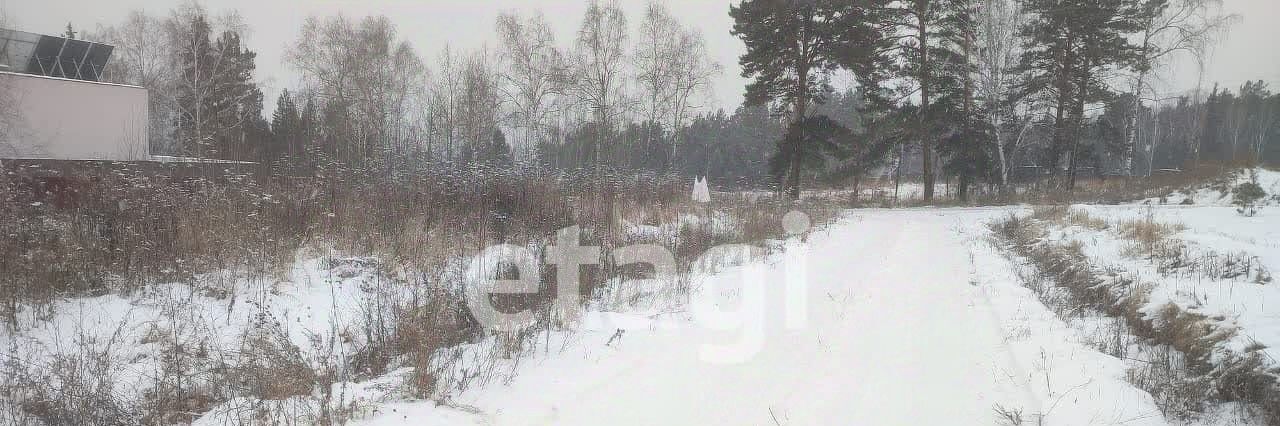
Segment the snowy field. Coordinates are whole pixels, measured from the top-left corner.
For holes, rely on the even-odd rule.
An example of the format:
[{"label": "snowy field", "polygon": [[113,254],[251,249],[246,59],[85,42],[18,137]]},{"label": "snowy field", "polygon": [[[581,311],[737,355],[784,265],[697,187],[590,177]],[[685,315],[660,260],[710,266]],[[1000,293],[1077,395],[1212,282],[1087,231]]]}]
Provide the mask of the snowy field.
[{"label": "snowy field", "polygon": [[[1064,319],[1027,287],[1018,262],[996,244],[989,226],[1014,214],[1029,215],[1030,207],[849,210],[833,223],[805,237],[776,243],[783,250],[693,277],[694,286],[688,297],[648,302],[646,306],[593,303],[577,328],[544,333],[533,353],[509,359],[494,358],[494,339],[463,345],[448,368],[460,378],[497,370],[494,380],[443,393],[437,400],[413,400],[404,388],[412,370],[402,366],[383,376],[333,385],[332,393],[265,401],[231,400],[198,417],[198,425],[249,424],[263,407],[307,421],[328,404],[350,407],[353,423],[372,425],[682,424],[1069,425],[1247,424],[1230,405],[1209,407],[1206,415],[1191,419],[1167,418],[1151,394],[1126,380],[1136,364],[1101,351],[1088,321]],[[33,359],[95,348],[115,367],[110,385],[122,399],[141,398],[155,377],[173,361],[172,354],[157,354],[160,341],[210,333],[227,356],[254,363],[252,348],[233,348],[248,333],[264,333],[262,341],[296,348],[311,370],[346,361],[352,354],[351,329],[386,292],[370,288],[395,284],[376,277],[377,259],[333,258],[302,252],[287,278],[266,286],[244,287],[230,300],[183,285],[154,286],[138,294],[64,300],[46,317],[28,316],[20,333],[5,333],[2,343]],[[1151,306],[1172,303],[1219,320],[1239,331],[1225,346],[1238,351],[1261,347],[1273,361],[1280,353],[1280,290],[1265,278],[1280,266],[1280,206],[1266,206],[1255,217],[1243,217],[1210,190],[1187,192],[1193,203],[1185,206],[1176,196],[1117,206],[1074,206],[1111,226],[1059,226],[1049,231],[1053,240],[1078,242],[1085,253],[1153,284]],[[1224,256],[1246,260],[1252,269],[1230,278],[1207,278],[1163,270],[1153,258],[1136,255],[1115,231],[1116,223],[1141,220],[1178,224],[1175,238],[1191,257]],[[1264,171],[1259,180],[1271,195],[1280,187],[1280,175]],[[668,232],[662,228],[634,225],[629,232],[646,235]]]},{"label": "snowy field", "polygon": [[[1030,424],[1067,425],[1254,424],[1235,403],[1212,406],[1191,419],[1166,416],[1150,394],[1126,380],[1143,360],[1104,354],[1099,348],[1096,319],[1062,319],[1023,286],[1014,263],[990,242],[987,225],[1023,208],[965,209],[857,210],[802,245],[788,246],[808,258],[806,325],[788,328],[786,297],[788,267],[779,258],[763,264],[762,315],[748,317],[729,330],[708,331],[696,314],[677,313],[646,330],[630,330],[617,342],[611,329],[583,332],[566,339],[562,350],[523,367],[511,383],[467,391],[446,405],[404,402],[381,406],[367,424],[387,425],[438,421],[442,424]],[[1058,230],[1055,238],[1080,241],[1090,256],[1111,261],[1155,284],[1151,306],[1174,303],[1231,323],[1238,335],[1226,344],[1241,350],[1259,343],[1273,361],[1280,346],[1280,289],[1255,282],[1257,270],[1233,278],[1192,282],[1169,273],[1158,273],[1107,232],[1077,228]],[[1178,236],[1192,251],[1252,259],[1261,270],[1280,271],[1280,208],[1265,209],[1255,217],[1242,217],[1229,204],[1230,197],[1207,188],[1154,200],[1119,206],[1075,206],[1108,222],[1150,220],[1180,224]],[[725,289],[725,306],[751,307],[750,284],[741,268],[705,278],[712,287]],[[709,347],[748,340],[758,330],[764,337],[747,345],[758,350],[743,359],[721,364],[702,355]],[[1270,195],[1280,190],[1280,175],[1264,170],[1258,180]]]},{"label": "snowy field", "polygon": [[[580,332],[564,340],[562,349],[523,366],[511,383],[467,391],[443,407],[426,401],[383,404],[364,424],[903,424],[992,425],[1007,420],[1001,413],[1053,425],[1111,424],[1168,425],[1149,394],[1126,383],[1124,362],[1090,348],[1078,330],[1055,317],[1012,274],[1013,265],[985,240],[984,223],[1020,209],[867,210],[853,212],[826,231],[813,236],[806,246],[792,245],[808,255],[807,314],[804,326],[788,328],[784,261],[776,258],[763,264],[763,316],[749,316],[730,330],[707,330],[693,313],[678,313],[647,330],[631,330],[610,345],[613,330]],[[743,267],[706,278],[710,286],[725,289],[725,311],[752,304],[742,281]],[[744,342],[755,351],[741,360],[708,359],[703,351]]]},{"label": "snowy field", "polygon": [[[1096,230],[1074,227],[1062,231],[1068,238],[1080,241],[1092,257],[1109,260],[1125,271],[1138,274],[1145,281],[1157,283],[1151,305],[1173,303],[1211,317],[1223,317],[1225,322],[1240,332],[1234,344],[1239,348],[1259,343],[1270,360],[1280,359],[1280,289],[1273,274],[1280,273],[1280,202],[1274,197],[1252,217],[1241,215],[1230,204],[1231,197],[1210,188],[1192,191],[1190,197],[1180,194],[1168,197],[1170,205],[1160,205],[1149,200],[1143,205],[1117,206],[1073,206],[1112,224],[1137,221],[1147,221],[1172,226],[1175,230],[1168,241],[1179,253],[1181,265],[1135,249],[1110,229]],[[1271,197],[1280,193],[1280,172],[1259,170],[1258,182]],[[1186,198],[1192,198],[1193,204],[1180,204]]]},{"label": "snowy field", "polygon": [[[791,246],[809,256],[808,317],[804,326],[787,328],[785,295],[786,267],[781,259],[764,265],[763,316],[749,316],[729,330],[708,330],[693,313],[678,313],[647,330],[631,330],[611,345],[613,330],[585,331],[563,341],[563,348],[523,367],[511,383],[467,391],[447,406],[407,402],[384,404],[366,425],[405,425],[409,423],[475,423],[479,425],[662,425],[666,423],[730,423],[734,425],[821,425],[826,422],[859,425],[987,425],[1009,421],[1005,414],[1049,425],[1169,425],[1149,394],[1125,382],[1126,362],[1093,349],[1080,329],[1059,319],[1016,280],[1011,263],[986,241],[984,224],[1020,209],[856,210],[803,246]],[[712,287],[727,289],[725,311],[748,305],[742,267],[708,278]],[[748,357],[723,363],[703,356],[708,349],[749,341],[756,330],[764,337],[748,347],[759,349]],[[1225,415],[1202,423],[1234,423]]]}]

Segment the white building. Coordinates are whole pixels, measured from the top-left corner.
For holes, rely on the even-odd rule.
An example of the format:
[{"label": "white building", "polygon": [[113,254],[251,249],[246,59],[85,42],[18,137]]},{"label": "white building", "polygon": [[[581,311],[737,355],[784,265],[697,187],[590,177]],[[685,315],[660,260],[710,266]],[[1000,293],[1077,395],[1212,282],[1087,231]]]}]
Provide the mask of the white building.
[{"label": "white building", "polygon": [[148,91],[140,87],[97,82],[113,47],[92,42],[0,29],[0,159],[102,160],[123,161],[148,161]]}]

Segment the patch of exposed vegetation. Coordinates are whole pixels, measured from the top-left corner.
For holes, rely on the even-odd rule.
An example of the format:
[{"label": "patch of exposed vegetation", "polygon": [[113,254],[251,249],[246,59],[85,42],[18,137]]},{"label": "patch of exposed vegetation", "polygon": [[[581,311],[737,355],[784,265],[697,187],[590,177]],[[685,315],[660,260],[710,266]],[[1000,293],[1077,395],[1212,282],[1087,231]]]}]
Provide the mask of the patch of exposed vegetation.
[{"label": "patch of exposed vegetation", "polygon": [[[992,225],[994,233],[1013,256],[1026,260],[1030,271],[1023,277],[1027,286],[1037,292],[1045,304],[1065,319],[1093,312],[1118,320],[1124,332],[1148,342],[1154,347],[1169,348],[1172,352],[1159,352],[1143,367],[1130,371],[1129,381],[1151,393],[1167,415],[1182,418],[1193,416],[1213,401],[1244,401],[1257,409],[1269,424],[1280,424],[1280,373],[1257,345],[1234,352],[1222,344],[1235,336],[1235,329],[1220,320],[1185,310],[1171,303],[1151,309],[1149,296],[1152,287],[1121,271],[1098,265],[1084,253],[1080,243],[1056,243],[1048,239],[1042,219],[1012,216]],[[1114,355],[1123,356],[1122,344],[1109,345]],[[1054,217],[1046,212],[1039,217]]]}]

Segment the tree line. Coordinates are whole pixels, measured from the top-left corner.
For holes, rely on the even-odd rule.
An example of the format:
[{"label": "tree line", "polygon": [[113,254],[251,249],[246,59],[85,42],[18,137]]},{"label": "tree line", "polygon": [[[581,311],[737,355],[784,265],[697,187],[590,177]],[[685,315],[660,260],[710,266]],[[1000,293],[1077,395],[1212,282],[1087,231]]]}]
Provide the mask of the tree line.
[{"label": "tree line", "polygon": [[722,68],[709,59],[701,32],[678,19],[662,3],[650,2],[634,25],[617,3],[589,2],[574,40],[562,47],[543,14],[502,13],[494,24],[497,45],[468,51],[446,48],[431,59],[424,59],[385,15],[353,19],[343,15],[308,18],[284,60],[297,72],[302,86],[281,92],[271,118],[262,117],[262,95],[254,77],[256,54],[244,47],[240,35],[248,29],[235,11],[213,16],[200,4],[188,1],[161,17],[134,10],[122,24],[100,28],[89,36],[118,47],[105,76],[108,81],[145,86],[152,92],[150,136],[154,153],[261,162],[305,171],[328,165],[383,172],[405,167],[488,164],[573,168],[596,167],[639,167],[657,170],[674,170],[679,136],[699,110],[705,110],[712,80]]},{"label": "tree line", "polygon": [[733,32],[748,48],[739,61],[748,84],[744,105],[730,112],[708,108],[711,81],[723,72],[709,57],[702,34],[657,1],[648,3],[639,17],[629,17],[617,3],[590,0],[573,39],[562,45],[542,13],[503,13],[494,21],[495,46],[463,51],[448,48],[424,59],[385,16],[352,19],[343,15],[308,18],[284,59],[298,75],[302,85],[280,93],[272,117],[262,117],[263,99],[254,77],[256,55],[242,44],[246,27],[235,11],[214,16],[197,3],[184,3],[162,17],[133,11],[123,23],[99,29],[91,36],[118,47],[105,76],[112,81],[149,87],[152,95],[150,136],[155,153],[261,162],[280,169],[306,173],[337,167],[373,174],[487,165],[525,169],[617,169],[710,176],[718,185],[752,187],[776,186],[796,198],[803,182],[856,183],[866,177],[920,175],[928,199],[938,178],[953,180],[961,197],[974,188],[1000,190],[1016,180],[1048,177],[1069,190],[1080,175],[1133,176],[1205,162],[1275,161],[1279,108],[1264,82],[1251,82],[1233,95],[1225,88],[1173,97],[1157,92],[1153,81],[1178,58],[1202,59],[1235,18],[1221,12],[1218,0],[751,0],[730,7]]},{"label": "tree line", "polygon": [[[1240,90],[1249,94],[1250,113],[1234,112],[1226,115],[1251,123],[1255,147],[1251,155],[1203,156],[1231,138],[1230,148],[1240,152],[1242,137],[1221,129],[1223,102],[1232,102],[1214,90],[1209,97],[1190,95],[1174,106],[1153,88],[1153,78],[1180,59],[1202,60],[1236,17],[1223,13],[1217,0],[748,0],[730,9],[735,22],[733,33],[745,42],[748,52],[740,59],[744,75],[753,79],[747,90],[747,104],[769,106],[789,124],[771,161],[788,194],[796,198],[806,172],[815,176],[840,171],[865,172],[864,164],[888,163],[899,169],[916,151],[926,199],[931,199],[939,173],[952,177],[962,198],[972,186],[1005,188],[1013,178],[1047,176],[1063,189],[1071,190],[1080,174],[1131,176],[1150,172],[1157,153],[1169,167],[1184,167],[1210,158],[1220,161],[1267,161],[1264,146],[1274,142],[1263,134],[1274,134],[1274,113],[1263,83],[1255,82]],[[826,101],[834,77],[851,75],[865,104],[859,110],[860,128],[842,126],[812,108]],[[1190,132],[1171,132],[1169,126],[1190,126]]]}]

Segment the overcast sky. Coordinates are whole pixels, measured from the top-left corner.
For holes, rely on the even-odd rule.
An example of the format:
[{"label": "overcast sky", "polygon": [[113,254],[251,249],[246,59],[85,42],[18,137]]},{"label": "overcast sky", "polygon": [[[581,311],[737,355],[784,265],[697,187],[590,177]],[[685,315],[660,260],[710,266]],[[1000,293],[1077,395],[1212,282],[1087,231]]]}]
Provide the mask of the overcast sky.
[{"label": "overcast sky", "polygon": [[[389,16],[398,26],[402,37],[412,42],[429,67],[436,54],[446,45],[467,49],[493,44],[493,25],[497,14],[503,11],[528,12],[540,8],[557,31],[559,45],[568,47],[585,8],[585,0],[205,0],[203,4],[214,14],[234,9],[240,13],[252,30],[247,39],[250,48],[258,52],[258,77],[264,85],[268,109],[273,108],[275,95],[280,89],[293,87],[298,83],[282,59],[284,50],[294,41],[305,18],[310,15],[329,15],[341,12],[354,17],[379,14]],[[1280,0],[1225,0],[1225,10],[1242,16],[1228,37],[1218,48],[1206,66],[1205,86],[1218,82],[1233,89],[1249,79],[1266,79],[1275,91],[1280,89]],[[0,6],[8,17],[9,25],[21,30],[49,34],[61,34],[69,20],[79,29],[119,23],[130,9],[142,9],[151,14],[167,14],[177,0],[0,0]],[[682,21],[696,25],[704,32],[709,50],[726,69],[714,86],[714,103],[731,110],[741,102],[744,83],[737,60],[744,46],[729,33],[733,23],[727,14],[730,4],[740,0],[667,0],[667,4]],[[1167,92],[1183,91],[1195,87],[1198,74],[1188,60],[1165,75]],[[622,0],[633,30],[644,4],[644,0]]]}]

